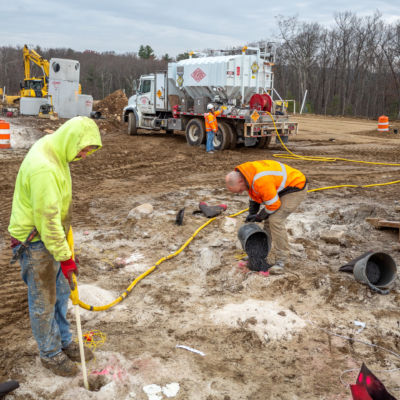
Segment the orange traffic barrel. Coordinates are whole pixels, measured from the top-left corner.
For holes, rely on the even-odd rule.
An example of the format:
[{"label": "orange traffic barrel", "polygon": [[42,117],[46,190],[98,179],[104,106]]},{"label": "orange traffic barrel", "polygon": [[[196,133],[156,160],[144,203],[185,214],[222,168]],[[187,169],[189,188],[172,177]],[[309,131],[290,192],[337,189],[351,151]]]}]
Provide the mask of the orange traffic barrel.
[{"label": "orange traffic barrel", "polygon": [[0,149],[9,149],[11,148],[10,137],[10,125],[7,121],[0,120]]},{"label": "orange traffic barrel", "polygon": [[389,120],[387,116],[380,116],[378,120],[378,131],[389,131]]}]

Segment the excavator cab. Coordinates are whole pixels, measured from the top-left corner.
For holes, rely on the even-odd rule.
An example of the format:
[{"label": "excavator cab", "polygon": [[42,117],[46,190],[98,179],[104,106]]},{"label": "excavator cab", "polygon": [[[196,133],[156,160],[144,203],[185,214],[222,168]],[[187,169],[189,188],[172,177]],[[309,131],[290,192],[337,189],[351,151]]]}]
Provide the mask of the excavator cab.
[{"label": "excavator cab", "polygon": [[43,93],[44,84],[42,79],[25,79],[22,85],[22,81],[21,83],[21,96],[24,97],[43,97],[47,94]]}]

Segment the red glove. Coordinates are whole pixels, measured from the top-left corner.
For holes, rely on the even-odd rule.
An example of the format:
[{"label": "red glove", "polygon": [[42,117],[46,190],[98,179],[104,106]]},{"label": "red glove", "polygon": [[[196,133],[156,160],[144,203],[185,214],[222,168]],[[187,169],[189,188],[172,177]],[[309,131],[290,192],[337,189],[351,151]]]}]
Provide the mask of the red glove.
[{"label": "red glove", "polygon": [[72,276],[73,272],[76,275],[80,274],[78,272],[77,266],[74,260],[71,257],[71,259],[64,261],[60,261],[62,271],[65,277],[68,281],[71,288],[74,286],[73,283]]}]

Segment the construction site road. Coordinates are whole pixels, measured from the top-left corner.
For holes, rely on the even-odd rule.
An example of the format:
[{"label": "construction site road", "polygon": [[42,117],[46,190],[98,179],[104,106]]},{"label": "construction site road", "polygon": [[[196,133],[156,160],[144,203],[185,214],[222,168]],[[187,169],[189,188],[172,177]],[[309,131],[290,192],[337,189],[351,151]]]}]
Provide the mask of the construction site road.
[{"label": "construction site road", "polygon": [[[400,220],[399,185],[380,186],[368,189],[355,188],[335,189],[311,193],[287,223],[292,254],[285,276],[264,276],[238,268],[238,259],[242,253],[236,232],[244,222],[246,214],[233,218],[225,217],[249,206],[247,195],[233,195],[225,189],[224,175],[239,164],[248,161],[273,158],[274,153],[285,153],[280,144],[272,144],[270,149],[240,148],[207,155],[203,147],[189,147],[183,133],[174,134],[140,131],[138,136],[127,136],[125,125],[116,120],[98,120],[104,148],[84,160],[71,163],[73,187],[73,224],[76,248],[80,259],[79,293],[83,302],[96,306],[108,304],[120,295],[132,281],[162,257],[175,252],[207,219],[193,213],[201,200],[211,204],[227,203],[228,210],[200,232],[184,252],[162,264],[138,284],[123,302],[105,312],[81,311],[83,332],[100,330],[105,340],[94,348],[95,359],[86,365],[91,376],[105,376],[97,393],[85,391],[79,376],[72,379],[57,377],[41,366],[35,341],[30,328],[26,288],[20,277],[19,264],[9,265],[11,254],[7,230],[16,175],[29,146],[42,135],[51,133],[64,122],[19,117],[10,119],[13,149],[0,151],[0,187],[2,203],[0,210],[0,342],[0,380],[17,379],[21,386],[6,399],[154,399],[229,400],[348,399],[351,393],[345,383],[354,383],[362,361],[381,379],[392,394],[399,396],[400,370],[389,371],[400,367],[400,286],[397,280],[386,297],[376,293],[354,279],[353,275],[339,272],[339,267],[369,250],[388,252],[399,265],[400,253],[397,229],[377,230],[364,220],[371,217]],[[377,132],[377,121],[304,115],[294,117],[299,123],[299,133],[287,144],[294,153],[310,156],[341,157],[367,161],[400,163],[400,135]],[[316,162],[278,159],[302,171],[308,178],[310,189],[343,184],[361,185],[393,181],[400,178],[400,166],[365,165],[345,162]],[[182,207],[185,213],[182,227],[175,225],[175,216]],[[138,213],[136,206],[151,203],[148,213]],[[72,305],[69,311],[71,328],[76,336]],[[201,351],[202,355],[176,346],[184,346]],[[356,321],[366,323],[361,330]]]}]

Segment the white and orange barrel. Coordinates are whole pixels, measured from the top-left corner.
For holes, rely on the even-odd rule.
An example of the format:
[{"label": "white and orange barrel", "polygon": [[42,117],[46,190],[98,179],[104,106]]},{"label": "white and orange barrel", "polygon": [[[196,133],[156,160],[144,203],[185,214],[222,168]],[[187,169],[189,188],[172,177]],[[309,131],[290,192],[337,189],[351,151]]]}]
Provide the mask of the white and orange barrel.
[{"label": "white and orange barrel", "polygon": [[380,116],[378,119],[378,131],[384,132],[385,131],[389,131],[389,118],[386,116]]},{"label": "white and orange barrel", "polygon": [[10,124],[4,120],[0,120],[0,149],[9,149],[11,148],[10,137]]}]

